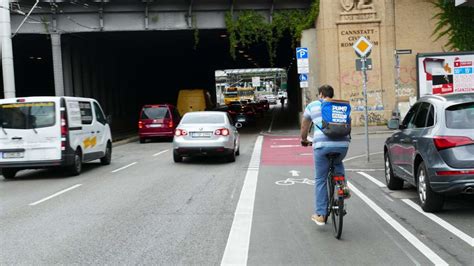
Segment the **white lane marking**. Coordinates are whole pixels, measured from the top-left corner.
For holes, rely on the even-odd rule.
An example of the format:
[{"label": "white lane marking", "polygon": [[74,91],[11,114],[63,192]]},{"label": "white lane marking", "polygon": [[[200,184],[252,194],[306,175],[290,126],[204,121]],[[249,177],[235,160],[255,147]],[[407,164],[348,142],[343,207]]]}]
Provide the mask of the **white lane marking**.
[{"label": "white lane marking", "polygon": [[431,213],[427,213],[423,211],[419,205],[408,199],[402,199],[403,203],[404,202],[414,209],[428,218],[442,227],[470,245],[472,247],[474,247],[474,238],[468,235],[460,230],[439,217]]},{"label": "white lane marking", "polygon": [[267,132],[270,133],[272,132],[273,123],[274,123],[275,114],[275,110],[276,109],[272,108],[272,118],[269,128]]},{"label": "white lane marking", "polygon": [[83,184],[77,184],[73,186],[66,189],[60,191],[52,195],[35,202],[29,204],[30,206],[34,206],[39,204],[50,199],[51,199],[64,193],[74,189],[82,185]]},{"label": "white lane marking", "polygon": [[136,164],[138,163],[136,162],[134,162],[130,164],[120,168],[113,171],[111,172],[114,173],[115,173],[123,170]]},{"label": "white lane marking", "polygon": [[270,148],[290,148],[299,147],[303,147],[300,145],[271,145]]},{"label": "white lane marking", "polygon": [[289,171],[289,172],[293,177],[298,176],[299,176],[300,171],[292,170]]},{"label": "white lane marking", "polygon": [[394,202],[394,200],[390,197],[386,195],[384,195],[385,198],[392,202]]},{"label": "white lane marking", "polygon": [[253,215],[254,204],[258,177],[263,137],[259,136],[256,141],[247,172],[235,213],[232,225],[227,242],[221,263],[221,265],[247,265],[250,238]]},{"label": "white lane marking", "polygon": [[417,238],[399,223],[395,220],[376,204],[364,194],[353,185],[352,183],[348,182],[351,190],[360,198],[372,209],[382,218],[407,240],[417,249],[433,263],[436,265],[447,265],[449,264],[440,257],[432,250],[424,244]]},{"label": "white lane marking", "polygon": [[386,187],[387,186],[375,178],[371,176],[366,173],[362,172],[356,172],[359,174],[365,177],[369,180],[374,183],[378,186],[382,188]]},{"label": "white lane marking", "polygon": [[155,157],[160,155],[169,151],[170,150],[164,150],[162,151],[157,153],[152,156]]},{"label": "white lane marking", "polygon": [[[359,158],[364,157],[367,155],[365,154],[361,155],[360,155],[344,159],[343,162],[344,162],[355,159]],[[369,153],[369,155],[383,154],[382,153],[384,152],[377,152],[373,153]]]}]

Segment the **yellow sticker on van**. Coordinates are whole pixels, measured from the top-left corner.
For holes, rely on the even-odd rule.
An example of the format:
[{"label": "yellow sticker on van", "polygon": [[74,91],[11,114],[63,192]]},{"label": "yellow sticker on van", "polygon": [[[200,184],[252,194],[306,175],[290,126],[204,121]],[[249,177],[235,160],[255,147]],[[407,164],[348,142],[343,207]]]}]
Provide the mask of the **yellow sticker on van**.
[{"label": "yellow sticker on van", "polygon": [[95,135],[94,137],[88,138],[86,138],[83,142],[84,147],[85,149],[94,147],[97,143],[97,138]]}]

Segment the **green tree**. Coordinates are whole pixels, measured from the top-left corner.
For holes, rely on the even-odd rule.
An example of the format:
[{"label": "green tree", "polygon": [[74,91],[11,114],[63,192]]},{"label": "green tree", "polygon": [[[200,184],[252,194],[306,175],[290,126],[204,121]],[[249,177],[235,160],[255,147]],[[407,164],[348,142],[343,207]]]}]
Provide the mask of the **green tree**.
[{"label": "green tree", "polygon": [[433,36],[436,36],[435,41],[445,36],[448,38],[448,43],[445,45],[448,50],[461,51],[474,51],[474,7],[456,7],[454,1],[455,0],[433,0],[432,2],[440,11],[432,18],[438,20],[436,27],[433,32]]}]

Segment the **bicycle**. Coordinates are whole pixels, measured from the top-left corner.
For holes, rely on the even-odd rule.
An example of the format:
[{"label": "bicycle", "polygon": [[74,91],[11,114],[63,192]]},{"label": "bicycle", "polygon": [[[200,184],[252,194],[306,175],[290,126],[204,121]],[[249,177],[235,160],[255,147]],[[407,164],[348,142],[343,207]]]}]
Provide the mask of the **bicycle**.
[{"label": "bicycle", "polygon": [[[335,172],[334,160],[341,154],[338,153],[329,153],[325,156],[329,159],[329,169],[327,179],[328,200],[327,213],[325,220],[326,224],[329,216],[330,216],[333,224],[334,230],[334,235],[337,239],[341,239],[343,224],[343,218],[346,213],[344,202],[345,194],[344,188],[345,184],[345,175],[340,175]],[[300,143],[304,146],[311,146],[312,142],[310,141]]]},{"label": "bicycle", "polygon": [[341,154],[337,153],[330,153],[326,155],[329,160],[329,170],[327,179],[328,201],[327,214],[325,218],[325,223],[331,214],[331,219],[333,224],[334,230],[334,235],[337,239],[341,239],[343,224],[343,218],[346,213],[344,202],[345,195],[344,193],[345,179],[345,175],[340,175],[335,172],[334,160]]}]

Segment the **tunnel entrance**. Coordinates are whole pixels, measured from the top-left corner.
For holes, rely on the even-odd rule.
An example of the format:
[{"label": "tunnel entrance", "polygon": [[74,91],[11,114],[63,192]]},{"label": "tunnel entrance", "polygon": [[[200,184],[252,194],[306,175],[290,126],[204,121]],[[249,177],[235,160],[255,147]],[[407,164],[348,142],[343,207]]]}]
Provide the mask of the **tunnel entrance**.
[{"label": "tunnel entrance", "polygon": [[[61,41],[66,95],[89,97],[99,100],[106,112],[114,116],[114,130],[122,130],[135,129],[139,111],[144,104],[163,103],[176,104],[179,89],[200,88],[208,89],[215,102],[215,70],[221,69],[271,67],[288,68],[294,60],[290,36],[283,39],[279,44],[274,66],[270,66],[265,42],[248,48],[238,47],[235,60],[229,54],[229,41],[225,30],[199,30],[198,42],[195,41],[195,30],[181,30],[179,31],[122,32],[87,33],[77,34],[61,34]],[[51,49],[51,40],[44,35],[15,36],[14,43],[17,96],[54,95],[54,84]],[[296,69],[292,68],[288,76],[288,95],[291,101],[297,101]]]}]

